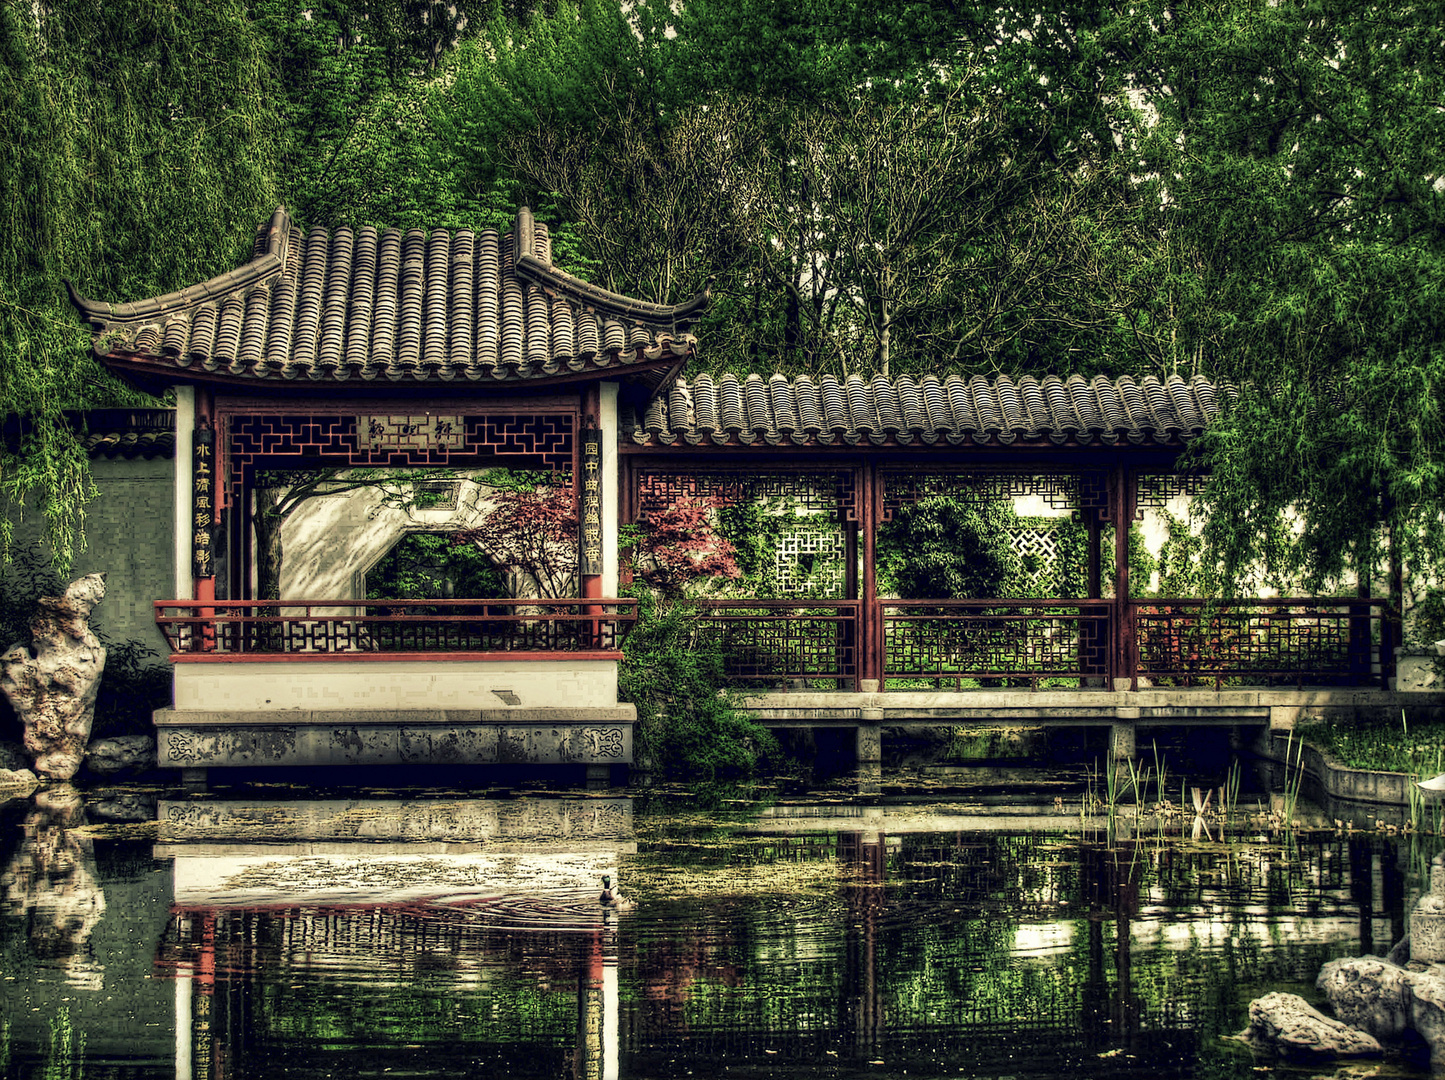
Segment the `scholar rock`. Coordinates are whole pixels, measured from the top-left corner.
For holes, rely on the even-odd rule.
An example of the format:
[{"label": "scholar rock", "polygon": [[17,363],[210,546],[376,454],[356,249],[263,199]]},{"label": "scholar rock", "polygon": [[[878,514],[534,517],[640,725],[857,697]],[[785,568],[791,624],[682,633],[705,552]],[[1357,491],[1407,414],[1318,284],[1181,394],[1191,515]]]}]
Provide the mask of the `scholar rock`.
[{"label": "scholar rock", "polygon": [[1257,1048],[1272,1050],[1281,1057],[1309,1060],[1377,1055],[1383,1052],[1380,1043],[1372,1036],[1325,1016],[1296,994],[1272,993],[1252,1002],[1249,1007],[1250,1025],[1239,1037]]},{"label": "scholar rock", "polygon": [[115,822],[152,822],[156,820],[157,800],[154,794],[122,794],[92,799],[86,803],[87,816],[92,819]]},{"label": "scholar rock", "polygon": [[90,574],[71,583],[62,597],[43,597],[31,626],[32,646],[15,645],[0,660],[0,685],[24,726],[24,749],[33,758],[36,772],[50,779],[69,780],[78,771],[89,739],[106,652],[88,625],[89,614],[105,595],[104,574]]},{"label": "scholar rock", "polygon": [[156,749],[154,739],[148,736],[135,735],[101,739],[90,744],[85,754],[85,763],[92,772],[104,775],[112,774],[131,768],[153,768],[156,764]]},{"label": "scholar rock", "polygon": [[103,984],[103,970],[91,954],[90,937],[106,910],[105,897],[98,880],[92,842],[83,829],[87,822],[80,794],[68,785],[62,784],[37,793],[21,826],[22,840],[0,872],[0,912],[22,919],[33,955],[41,956],[64,971],[68,985],[98,991]]},{"label": "scholar rock", "polygon": [[1336,960],[1325,965],[1317,981],[1318,987],[1325,992],[1336,1015],[1346,1022],[1372,1035],[1382,1042],[1406,1042],[1400,1037],[1411,1031],[1429,1047],[1431,1059],[1437,1066],[1445,1062],[1445,975],[1438,964],[1421,971],[1413,961],[1410,968],[1400,967],[1380,958],[1367,956]]}]

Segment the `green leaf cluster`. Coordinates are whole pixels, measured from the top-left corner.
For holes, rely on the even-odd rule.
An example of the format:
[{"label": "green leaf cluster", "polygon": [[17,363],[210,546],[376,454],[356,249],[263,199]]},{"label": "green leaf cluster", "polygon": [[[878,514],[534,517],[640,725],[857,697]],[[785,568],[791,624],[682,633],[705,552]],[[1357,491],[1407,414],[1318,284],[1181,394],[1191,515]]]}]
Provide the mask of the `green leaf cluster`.
[{"label": "green leaf cluster", "polygon": [[722,654],[695,637],[695,614],[686,602],[663,602],[645,588],[632,591],[639,601],[639,619],[623,643],[624,659],[619,668],[619,699],[636,704],[640,754],[660,776],[706,781],[745,777],[780,764],[782,755],[775,737],[743,711],[724,686]]}]

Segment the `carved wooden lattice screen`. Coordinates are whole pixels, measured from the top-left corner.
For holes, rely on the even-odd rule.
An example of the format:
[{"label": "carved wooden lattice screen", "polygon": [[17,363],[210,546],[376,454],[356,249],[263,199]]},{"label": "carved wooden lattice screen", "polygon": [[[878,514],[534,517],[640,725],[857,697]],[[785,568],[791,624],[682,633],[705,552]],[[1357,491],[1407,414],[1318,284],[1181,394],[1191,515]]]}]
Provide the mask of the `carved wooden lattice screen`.
[{"label": "carved wooden lattice screen", "polygon": [[[575,412],[553,413],[470,414],[442,409],[414,410],[410,416],[399,406],[358,405],[356,412],[344,414],[234,414],[227,418],[228,479],[232,499],[239,495],[249,468],[260,462],[290,468],[373,467],[434,468],[452,465],[513,464],[525,468],[539,468],[559,474],[557,481],[570,484],[577,419]],[[359,425],[368,420],[384,420],[389,430],[407,421],[426,426],[426,437],[397,437],[388,432],[359,434]]]},{"label": "carved wooden lattice screen", "polygon": [[935,497],[944,497],[959,501],[1011,501],[1017,498],[1031,496],[1040,497],[1050,508],[1106,515],[1109,504],[1107,479],[1101,472],[1039,474],[1011,473],[966,473],[930,474],[898,469],[886,469],[881,471],[883,520],[890,520],[900,507]]},{"label": "carved wooden lattice screen", "polygon": [[641,513],[667,508],[683,497],[716,499],[727,504],[783,498],[799,509],[814,512],[836,513],[838,521],[853,522],[859,520],[854,476],[851,470],[832,472],[774,472],[711,470],[680,472],[642,467],[635,473],[637,510]]}]

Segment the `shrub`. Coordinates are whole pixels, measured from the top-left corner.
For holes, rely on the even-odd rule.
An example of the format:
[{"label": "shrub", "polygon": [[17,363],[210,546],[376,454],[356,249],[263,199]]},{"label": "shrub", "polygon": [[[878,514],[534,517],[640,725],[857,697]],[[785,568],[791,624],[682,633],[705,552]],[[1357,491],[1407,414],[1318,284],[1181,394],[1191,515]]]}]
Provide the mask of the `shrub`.
[{"label": "shrub", "polygon": [[695,611],[684,601],[661,601],[648,590],[633,590],[639,601],[639,619],[624,643],[624,658],[619,671],[619,697],[637,705],[640,758],[665,777],[692,780],[709,780],[747,776],[776,765],[782,756],[775,737],[736,706],[735,697],[722,688],[722,656],[694,639]]}]

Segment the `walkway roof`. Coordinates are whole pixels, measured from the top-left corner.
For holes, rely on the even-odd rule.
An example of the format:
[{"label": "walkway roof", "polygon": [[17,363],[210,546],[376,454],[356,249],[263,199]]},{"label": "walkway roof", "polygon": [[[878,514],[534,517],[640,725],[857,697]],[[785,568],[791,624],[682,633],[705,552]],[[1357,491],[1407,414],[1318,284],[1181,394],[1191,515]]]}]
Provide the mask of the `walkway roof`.
[{"label": "walkway roof", "polygon": [[955,447],[965,444],[1007,446],[1082,444],[1125,445],[1151,443],[1176,446],[1201,432],[1219,413],[1216,386],[1204,378],[1181,379],[1081,377],[1011,378],[911,376],[836,379],[832,376],[793,378],[701,374],[690,381],[678,380],[641,414],[623,410],[623,442],[653,448],[741,444],[785,448],[903,445]]}]

